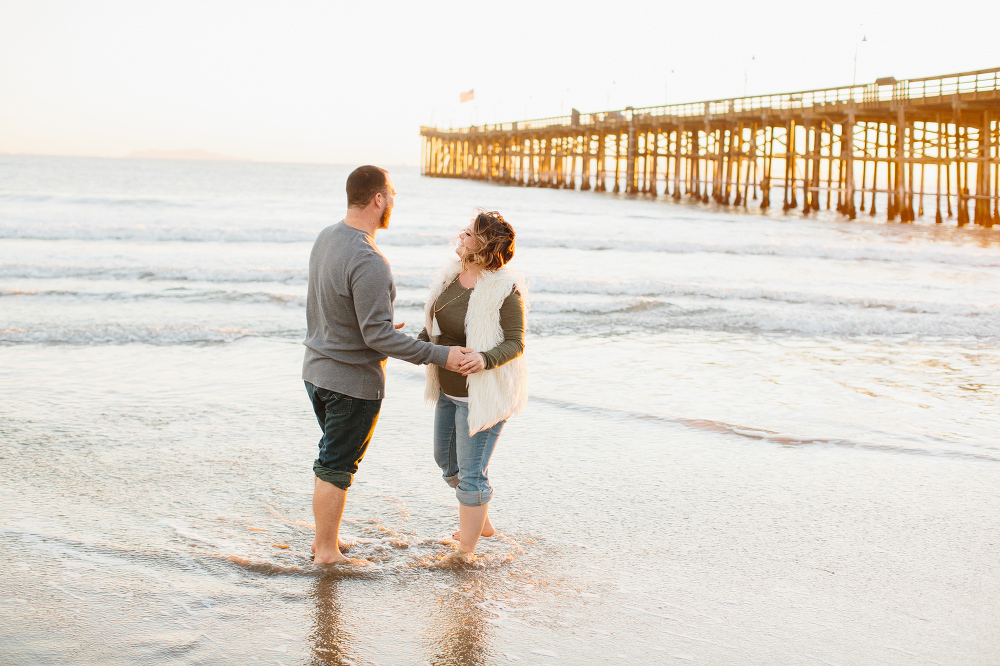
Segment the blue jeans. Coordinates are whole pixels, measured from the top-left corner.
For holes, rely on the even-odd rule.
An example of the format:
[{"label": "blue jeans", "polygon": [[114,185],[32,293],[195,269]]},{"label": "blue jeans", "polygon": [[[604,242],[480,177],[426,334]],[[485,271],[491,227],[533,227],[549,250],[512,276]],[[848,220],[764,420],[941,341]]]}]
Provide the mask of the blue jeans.
[{"label": "blue jeans", "polygon": [[441,469],[444,480],[455,489],[459,503],[466,506],[480,506],[488,503],[494,491],[488,481],[488,465],[505,421],[501,421],[489,428],[470,436],[468,425],[468,404],[448,397],[441,392],[435,409],[434,452],[435,460]]}]

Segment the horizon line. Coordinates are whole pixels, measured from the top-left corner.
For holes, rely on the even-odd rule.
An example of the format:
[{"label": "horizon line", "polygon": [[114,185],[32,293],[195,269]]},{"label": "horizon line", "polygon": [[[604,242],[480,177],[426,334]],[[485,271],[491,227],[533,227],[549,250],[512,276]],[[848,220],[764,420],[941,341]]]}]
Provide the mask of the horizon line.
[{"label": "horizon line", "polygon": [[[191,162],[207,163],[218,162],[241,163],[313,165],[322,166],[344,166],[361,165],[361,162],[339,162],[292,160],[278,160],[243,158],[223,155],[217,158],[209,158],[145,157],[129,155],[62,154],[56,153],[33,153],[11,152],[0,150],[0,156],[21,157],[42,157],[65,158],[123,160],[148,161]],[[395,164],[383,163],[387,167],[419,167],[419,164],[399,163]]]}]

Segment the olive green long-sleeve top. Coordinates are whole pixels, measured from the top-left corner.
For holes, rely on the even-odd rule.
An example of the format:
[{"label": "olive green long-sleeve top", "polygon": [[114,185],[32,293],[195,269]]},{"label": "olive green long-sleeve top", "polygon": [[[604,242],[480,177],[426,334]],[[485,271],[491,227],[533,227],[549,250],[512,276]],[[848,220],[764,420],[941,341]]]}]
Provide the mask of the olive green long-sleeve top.
[{"label": "olive green long-sleeve top", "polygon": [[[481,351],[487,369],[496,368],[518,357],[524,351],[524,308],[519,292],[515,288],[500,306],[500,322],[504,338],[495,348]],[[442,293],[434,304],[435,314],[441,333],[435,344],[466,346],[465,320],[472,289],[465,289],[456,278]],[[456,397],[468,397],[466,378],[460,373],[453,372],[436,366],[442,391],[448,395]],[[431,341],[425,327],[417,338],[422,341]]]}]

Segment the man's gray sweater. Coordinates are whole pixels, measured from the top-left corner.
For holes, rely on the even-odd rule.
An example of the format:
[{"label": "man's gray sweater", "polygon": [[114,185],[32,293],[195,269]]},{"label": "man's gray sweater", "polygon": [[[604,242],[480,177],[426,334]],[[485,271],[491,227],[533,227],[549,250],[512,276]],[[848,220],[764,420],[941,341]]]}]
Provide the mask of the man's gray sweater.
[{"label": "man's gray sweater", "polygon": [[446,365],[449,347],[419,341],[395,330],[393,323],[393,307],[396,291],[388,261],[375,245],[374,236],[341,222],[321,231],[312,249],[309,265],[309,279],[306,309],[307,323],[306,350],[303,365],[303,379],[319,387],[361,399],[383,399],[385,386],[385,365],[388,356],[419,364]]}]

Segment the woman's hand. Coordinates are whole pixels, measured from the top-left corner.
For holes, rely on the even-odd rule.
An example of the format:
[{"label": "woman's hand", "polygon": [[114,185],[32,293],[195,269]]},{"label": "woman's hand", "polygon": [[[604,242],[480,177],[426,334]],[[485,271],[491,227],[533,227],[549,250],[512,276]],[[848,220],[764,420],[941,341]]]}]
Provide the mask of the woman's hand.
[{"label": "woman's hand", "polygon": [[485,359],[481,353],[474,352],[472,353],[466,354],[460,364],[460,371],[464,377],[465,376],[479,372],[485,369]]}]

